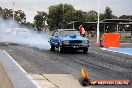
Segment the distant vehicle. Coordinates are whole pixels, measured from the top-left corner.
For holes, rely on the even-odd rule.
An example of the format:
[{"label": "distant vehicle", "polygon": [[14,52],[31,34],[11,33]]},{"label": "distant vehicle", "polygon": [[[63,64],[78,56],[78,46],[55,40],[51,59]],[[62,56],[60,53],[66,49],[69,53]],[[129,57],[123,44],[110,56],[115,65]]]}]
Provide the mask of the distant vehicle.
[{"label": "distant vehicle", "polygon": [[31,31],[29,29],[25,28],[15,28],[14,30],[16,31],[13,32],[15,36],[22,37],[30,37],[31,35]]},{"label": "distant vehicle", "polygon": [[50,46],[51,44],[51,49],[52,51],[56,49],[54,48],[58,48],[59,52],[63,52],[65,50],[83,50],[84,53],[87,53],[89,45],[89,40],[88,39],[81,36],[79,32],[80,31],[78,31],[74,29],[59,29],[55,30],[49,40]]},{"label": "distant vehicle", "polygon": [[0,44],[7,44],[5,45],[10,44],[18,44],[18,43],[23,41],[26,40],[26,39],[31,37],[32,35],[32,33],[29,29],[25,28],[5,28],[5,30],[0,30],[0,35],[1,39],[0,40]]},{"label": "distant vehicle", "polygon": [[25,28],[6,28],[4,31],[3,29],[1,33],[4,35],[17,36],[19,36],[23,37],[30,36],[31,35],[31,31],[29,29]]}]

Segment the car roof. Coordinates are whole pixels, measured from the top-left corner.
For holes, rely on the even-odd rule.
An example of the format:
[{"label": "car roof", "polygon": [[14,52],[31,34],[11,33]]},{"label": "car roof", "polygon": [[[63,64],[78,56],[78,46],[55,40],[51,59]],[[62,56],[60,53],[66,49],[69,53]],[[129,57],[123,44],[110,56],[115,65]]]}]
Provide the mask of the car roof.
[{"label": "car roof", "polygon": [[58,32],[65,31],[76,31],[76,29],[57,29]]}]

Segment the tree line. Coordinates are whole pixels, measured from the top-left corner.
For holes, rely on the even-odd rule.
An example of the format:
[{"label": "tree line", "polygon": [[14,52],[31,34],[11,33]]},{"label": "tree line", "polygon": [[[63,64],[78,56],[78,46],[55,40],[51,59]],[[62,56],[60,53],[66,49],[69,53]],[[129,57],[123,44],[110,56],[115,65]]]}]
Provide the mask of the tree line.
[{"label": "tree line", "polygon": [[[46,21],[49,27],[49,29],[53,30],[57,28],[66,28],[68,23],[75,21],[84,22],[95,22],[97,21],[97,17],[98,13],[96,11],[92,10],[91,10],[88,12],[87,12],[80,10],[76,10],[72,5],[66,4],[61,4],[57,5],[54,5],[49,7],[48,9],[48,13],[44,12],[45,11],[39,12],[38,13],[34,18],[36,26],[39,26],[40,27],[41,24],[41,28],[43,26],[46,24],[42,24],[43,20],[44,22]],[[111,19],[118,18],[118,17],[113,15],[111,8],[107,7],[106,8],[105,12],[100,14],[100,20],[107,19]],[[41,23],[40,25],[40,20],[41,22]],[[39,25],[37,25],[38,23]]]},{"label": "tree line", "polygon": [[[57,28],[66,28],[68,23],[72,22],[72,21],[89,22],[96,22],[97,20],[97,12],[93,10],[91,10],[88,12],[80,10],[76,10],[73,5],[67,4],[62,4],[61,2],[61,4],[50,6],[48,9],[48,13],[47,13],[44,11],[37,11],[37,13],[34,17],[34,21],[33,23],[27,22],[26,21],[26,16],[24,12],[25,11],[20,10],[14,11],[14,18],[18,23],[23,24],[27,26],[31,26],[36,28],[41,31],[42,29],[43,28],[48,24],[49,29],[52,30],[56,29]],[[110,7],[106,7],[106,8],[104,12],[105,13],[100,13],[100,20],[109,19],[116,19],[114,18],[119,19],[117,18],[122,19],[132,19],[132,15],[123,15],[119,17],[115,16],[112,12],[111,8]],[[0,16],[4,18],[4,19],[8,19],[13,17],[13,10],[11,9],[6,9],[8,8],[2,9],[0,6]]]},{"label": "tree line", "polygon": [[[14,14],[14,19],[19,23],[25,23],[26,21],[26,16],[24,12],[24,11],[21,10],[13,11],[13,9],[6,9],[8,8],[2,9],[0,6],[0,16],[4,18],[5,20],[8,19],[13,18],[13,14]],[[14,12],[15,13],[13,13],[13,12]]]}]

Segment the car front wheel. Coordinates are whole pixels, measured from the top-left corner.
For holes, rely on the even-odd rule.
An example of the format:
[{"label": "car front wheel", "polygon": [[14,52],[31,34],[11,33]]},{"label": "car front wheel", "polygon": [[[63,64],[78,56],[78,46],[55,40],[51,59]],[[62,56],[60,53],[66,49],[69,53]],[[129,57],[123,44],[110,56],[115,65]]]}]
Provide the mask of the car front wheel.
[{"label": "car front wheel", "polygon": [[51,45],[51,51],[54,51],[55,49],[55,47],[52,43]]},{"label": "car front wheel", "polygon": [[63,53],[64,50],[63,50],[62,46],[59,45],[58,50],[60,53]]},{"label": "car front wheel", "polygon": [[88,48],[84,48],[86,49],[83,49],[83,53],[87,53],[88,52]]}]

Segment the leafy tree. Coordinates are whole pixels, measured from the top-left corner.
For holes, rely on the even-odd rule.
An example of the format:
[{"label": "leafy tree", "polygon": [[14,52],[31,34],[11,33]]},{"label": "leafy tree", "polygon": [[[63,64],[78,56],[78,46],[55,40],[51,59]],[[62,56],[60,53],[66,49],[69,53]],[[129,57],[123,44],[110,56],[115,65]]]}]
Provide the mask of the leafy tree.
[{"label": "leafy tree", "polygon": [[74,14],[75,10],[73,6],[68,4],[60,4],[58,5],[50,6],[49,9],[48,20],[48,24],[50,28],[50,29],[59,28],[66,28],[67,24],[72,21],[74,21],[73,17],[74,19]]},{"label": "leafy tree", "polygon": [[112,11],[111,8],[107,7],[106,8],[104,13],[100,13],[100,20],[111,19],[118,19],[118,17],[113,14],[112,15]]},{"label": "leafy tree", "polygon": [[43,11],[38,11],[36,16],[34,18],[34,22],[36,27],[40,32],[44,26],[45,28],[45,23],[47,19],[47,13]]},{"label": "leafy tree", "polygon": [[[105,14],[102,14],[100,15],[102,20],[107,19],[118,19],[118,17],[113,15],[112,12],[111,8],[107,7],[106,8],[106,9],[104,13]],[[108,27],[106,26],[110,26],[107,28],[108,32],[114,32],[115,30],[113,26],[115,25],[112,24],[107,24],[104,26]]]},{"label": "leafy tree", "polygon": [[105,14],[101,13],[100,14],[100,20],[104,20],[105,18]]},{"label": "leafy tree", "polygon": [[0,6],[0,16],[4,15],[3,14],[3,10]]},{"label": "leafy tree", "polygon": [[83,10],[75,10],[73,18],[75,21],[82,21],[86,20],[87,16],[87,13],[82,11]]},{"label": "leafy tree", "polygon": [[127,15],[123,15],[118,18],[122,19],[127,19]]},{"label": "leafy tree", "polygon": [[98,15],[96,11],[91,10],[91,11],[88,12],[88,20],[91,22],[93,22],[97,21],[97,15]]},{"label": "leafy tree", "polygon": [[9,17],[8,13],[9,13],[7,8],[3,9],[3,18],[6,19]]},{"label": "leafy tree", "polygon": [[104,12],[105,19],[112,19],[112,17],[113,17],[111,8],[107,7],[106,6],[105,14]]},{"label": "leafy tree", "polygon": [[123,15],[118,18],[122,19],[132,19],[132,15]]},{"label": "leafy tree", "polygon": [[[25,23],[26,21],[26,16],[24,12],[25,11],[19,10],[17,11],[15,11],[15,18],[18,23]],[[13,13],[13,12],[12,11],[12,13]]]},{"label": "leafy tree", "polygon": [[22,24],[28,28],[33,29],[35,27],[34,23],[29,22],[26,22]]},{"label": "leafy tree", "polygon": [[[14,11],[14,18],[17,22],[22,24],[26,22],[26,16],[24,12],[25,11],[20,10],[16,10],[18,11]],[[5,19],[13,18],[13,10],[12,9],[8,9],[6,8],[2,10],[4,20]]]}]

